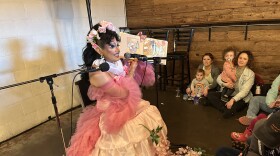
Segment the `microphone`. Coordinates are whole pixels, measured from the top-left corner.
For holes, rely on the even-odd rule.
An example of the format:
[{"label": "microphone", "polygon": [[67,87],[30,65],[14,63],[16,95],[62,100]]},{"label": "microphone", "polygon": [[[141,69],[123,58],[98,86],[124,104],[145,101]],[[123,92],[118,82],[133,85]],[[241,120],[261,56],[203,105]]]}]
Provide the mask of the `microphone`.
[{"label": "microphone", "polygon": [[147,61],[148,60],[147,56],[143,55],[136,54],[126,53],[124,55],[125,59],[136,58],[141,61]]},{"label": "microphone", "polygon": [[87,67],[83,69],[82,68],[80,74],[86,73],[99,71],[99,70],[103,72],[108,71],[110,67],[108,63],[106,62],[103,63],[99,65],[100,66],[95,68],[93,67]]}]

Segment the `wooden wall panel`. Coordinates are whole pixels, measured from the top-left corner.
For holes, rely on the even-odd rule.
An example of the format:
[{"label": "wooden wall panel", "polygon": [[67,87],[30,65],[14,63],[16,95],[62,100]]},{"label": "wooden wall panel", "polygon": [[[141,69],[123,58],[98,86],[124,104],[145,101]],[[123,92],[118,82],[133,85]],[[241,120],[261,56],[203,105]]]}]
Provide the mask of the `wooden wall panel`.
[{"label": "wooden wall panel", "polygon": [[[185,25],[211,24],[220,23],[246,22],[278,20],[280,19],[280,0],[236,0],[232,1],[224,0],[144,0],[140,1],[130,0],[126,0],[127,18],[128,27],[133,28],[142,28],[165,27]],[[221,69],[223,64],[222,51],[229,46],[235,46],[241,50],[251,50],[255,57],[255,64],[253,70],[264,78],[266,82],[270,82],[274,80],[276,76],[280,73],[280,46],[280,25],[276,26],[248,26],[247,40],[244,40],[245,36],[245,27],[212,27],[211,32],[211,40],[208,41],[209,35],[208,28],[195,28],[195,33],[192,44],[190,54],[190,65],[192,78],[197,67],[201,62],[201,56],[206,52],[212,52],[216,59],[215,62]],[[168,47],[169,51],[172,52],[173,47]]]},{"label": "wooden wall panel", "polygon": [[[280,31],[277,27],[275,30],[254,30],[248,32],[248,40],[244,40],[244,31],[234,31],[221,29],[219,32],[217,27],[216,31],[212,32],[211,41],[208,41],[208,32],[201,30],[196,30],[194,36],[194,40],[191,47],[190,58],[191,66],[191,76],[193,79],[195,71],[197,67],[201,62],[201,58],[204,53],[210,52],[214,55],[215,59],[215,63],[222,69],[223,60],[222,55],[222,51],[229,46],[234,46],[241,50],[248,50],[252,51],[255,58],[254,62],[253,71],[261,75],[265,80],[265,82],[270,83],[275,79],[280,72],[280,59],[276,59],[280,57],[280,42],[279,37]],[[234,37],[234,40],[231,38]]]},{"label": "wooden wall panel", "polygon": [[[126,0],[127,15],[128,27],[144,27],[167,26],[173,26],[187,24],[201,24],[226,22],[247,21],[270,20],[278,20],[280,17],[280,0],[236,0],[232,1],[224,0],[144,0],[140,1]],[[162,18],[166,16],[171,16],[172,20],[165,24],[161,22],[160,24],[156,23],[151,20],[145,24],[145,22],[141,23],[142,18],[146,19],[153,18]]]}]

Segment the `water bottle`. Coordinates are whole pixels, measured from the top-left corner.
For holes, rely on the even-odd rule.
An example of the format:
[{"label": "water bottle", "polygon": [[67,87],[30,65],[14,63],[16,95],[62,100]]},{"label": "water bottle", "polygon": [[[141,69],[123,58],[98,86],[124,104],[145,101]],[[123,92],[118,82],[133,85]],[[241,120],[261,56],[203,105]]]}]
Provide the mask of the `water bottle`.
[{"label": "water bottle", "polygon": [[256,90],[255,93],[256,95],[260,95],[261,94],[261,90],[260,86],[256,86]]},{"label": "water bottle", "polygon": [[185,102],[188,98],[188,94],[184,94],[183,97],[183,99]]},{"label": "water bottle", "polygon": [[180,97],[180,88],[177,88],[176,90],[177,94],[176,92],[176,97]]}]

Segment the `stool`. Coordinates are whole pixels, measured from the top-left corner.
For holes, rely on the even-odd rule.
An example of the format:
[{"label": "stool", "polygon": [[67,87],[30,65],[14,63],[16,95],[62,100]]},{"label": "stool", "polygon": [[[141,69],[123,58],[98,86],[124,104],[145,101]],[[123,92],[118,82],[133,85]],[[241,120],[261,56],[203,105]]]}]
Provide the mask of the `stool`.
[{"label": "stool", "polygon": [[[168,53],[167,56],[168,57],[167,62],[172,61],[171,69],[170,73],[167,69],[167,67],[165,67],[163,76],[168,80],[164,82],[163,87],[165,91],[165,85],[168,85],[168,81],[171,81],[171,85],[173,86],[175,82],[179,82],[179,86],[182,93],[184,86],[184,82],[187,77],[188,84],[189,82],[190,84],[190,74],[189,57],[189,53],[192,39],[194,31],[194,29],[191,29],[180,28],[173,30],[174,46],[173,52]],[[179,62],[181,70],[180,74],[176,73],[176,66]],[[185,73],[185,67],[187,64],[187,73]],[[179,75],[178,76],[178,77],[175,76]]]},{"label": "stool", "polygon": [[96,100],[90,100],[88,96],[87,95],[87,94],[90,84],[89,80],[83,79],[82,79],[80,80],[76,82],[75,81],[75,85],[77,85],[79,89],[79,90],[82,100],[83,103],[81,104],[83,109],[84,107],[85,109],[85,107],[92,104],[96,102]]}]

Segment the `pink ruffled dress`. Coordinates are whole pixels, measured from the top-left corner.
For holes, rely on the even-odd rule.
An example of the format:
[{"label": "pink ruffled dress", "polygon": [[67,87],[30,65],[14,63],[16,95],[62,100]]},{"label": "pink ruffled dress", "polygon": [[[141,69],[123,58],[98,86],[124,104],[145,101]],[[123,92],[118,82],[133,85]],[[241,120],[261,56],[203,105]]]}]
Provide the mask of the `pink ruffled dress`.
[{"label": "pink ruffled dress", "polygon": [[[158,126],[163,127],[159,134],[162,139],[166,141],[167,130],[166,126],[157,108],[153,106],[147,101],[141,99],[142,94],[139,86],[140,82],[144,85],[149,86],[154,83],[154,72],[152,66],[148,64],[147,68],[145,70],[145,63],[139,61],[136,71],[134,79],[124,76],[115,76],[114,79],[103,86],[98,88],[91,86],[88,91],[88,96],[92,99],[96,99],[97,103],[96,106],[91,106],[84,109],[78,120],[76,132],[72,137],[70,142],[71,144],[69,148],[67,148],[67,156],[143,156],[156,156],[159,150],[152,141],[150,137],[150,133],[144,126],[151,130],[157,128]],[[124,98],[113,95],[106,94],[106,90],[113,89],[128,90],[128,96]],[[143,73],[145,72],[145,76],[142,83]]]}]

